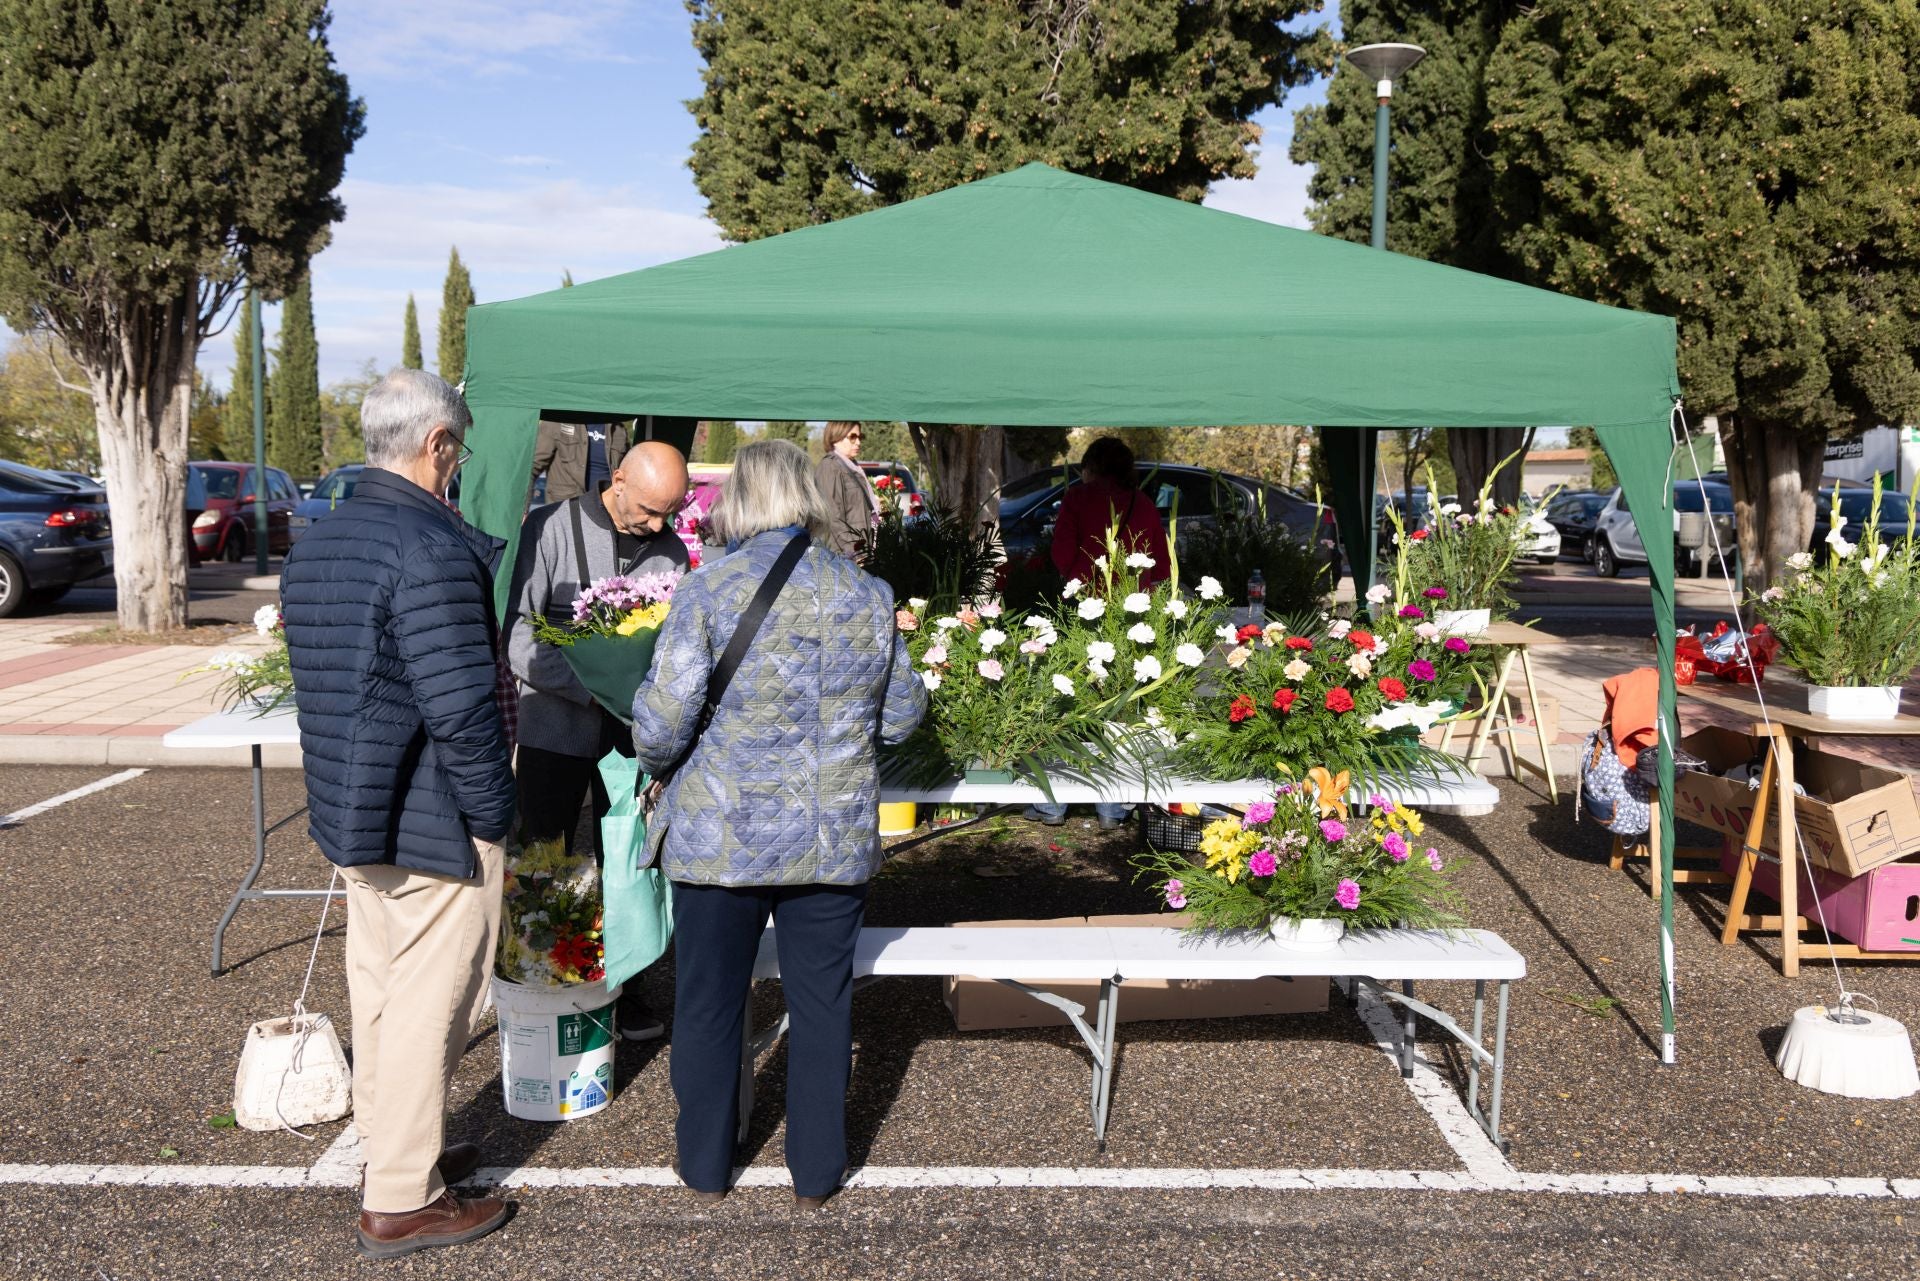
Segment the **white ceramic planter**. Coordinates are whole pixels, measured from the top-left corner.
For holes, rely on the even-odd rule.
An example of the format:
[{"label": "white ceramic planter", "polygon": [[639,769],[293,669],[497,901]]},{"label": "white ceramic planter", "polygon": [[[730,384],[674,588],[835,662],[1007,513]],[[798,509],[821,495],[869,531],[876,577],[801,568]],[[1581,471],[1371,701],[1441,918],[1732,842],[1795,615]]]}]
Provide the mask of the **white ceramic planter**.
[{"label": "white ceramic planter", "polygon": [[1490,608],[1462,610],[1437,610],[1434,615],[1434,623],[1444,634],[1460,636],[1474,636],[1484,633],[1491,624]]},{"label": "white ceramic planter", "polygon": [[1319,950],[1330,949],[1338,943],[1345,931],[1345,923],[1339,919],[1327,918],[1310,918],[1299,920],[1277,918],[1270,925],[1271,936],[1283,946],[1298,950]]},{"label": "white ceramic planter", "polygon": [[1901,686],[1866,687],[1809,685],[1808,710],[1811,715],[1841,720],[1875,721],[1896,719],[1899,715],[1902,692]]}]

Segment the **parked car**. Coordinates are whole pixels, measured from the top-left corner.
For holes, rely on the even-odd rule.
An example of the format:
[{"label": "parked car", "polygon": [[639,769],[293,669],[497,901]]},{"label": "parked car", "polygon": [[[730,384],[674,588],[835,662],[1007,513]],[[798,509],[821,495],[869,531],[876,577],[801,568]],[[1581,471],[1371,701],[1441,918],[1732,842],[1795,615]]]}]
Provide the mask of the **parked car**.
[{"label": "parked car", "polygon": [[[1688,572],[1695,563],[1694,549],[1682,545],[1682,533],[1687,517],[1708,513],[1713,529],[1700,531],[1701,547],[1705,556],[1711,560],[1715,539],[1728,556],[1731,565],[1737,545],[1731,488],[1721,482],[1685,480],[1674,484],[1671,515],[1676,543],[1676,572]],[[1594,566],[1602,577],[1616,577],[1623,565],[1646,564],[1647,554],[1623,491],[1616,487],[1599,516],[1592,537]]]},{"label": "parked car", "polygon": [[1573,555],[1584,560],[1591,561],[1591,538],[1598,517],[1608,504],[1610,494],[1595,491],[1562,491],[1548,503],[1543,514],[1546,520],[1561,535],[1561,553]]},{"label": "parked car", "polygon": [[887,478],[900,483],[899,493],[906,503],[905,514],[909,517],[920,515],[924,510],[924,497],[918,486],[912,470],[906,464],[889,461],[861,459],[858,464],[868,477],[877,484],[881,478]]},{"label": "parked car", "polygon": [[[1143,492],[1153,500],[1163,519],[1176,515],[1176,541],[1183,544],[1185,533],[1213,522],[1220,511],[1251,512],[1263,509],[1270,523],[1283,525],[1301,540],[1337,539],[1332,511],[1296,491],[1251,478],[1183,464],[1156,462],[1136,463],[1136,477]],[[1056,467],[1018,480],[1002,488],[1000,500],[1001,535],[1009,560],[1032,554],[1049,535],[1067,486],[1066,477],[1073,469]]]},{"label": "parked car", "polygon": [[312,523],[330,513],[341,503],[352,497],[359,478],[365,468],[365,464],[349,464],[332,470],[314,486],[310,495],[299,500],[293,509],[288,523],[290,541],[297,541]]},{"label": "parked car", "polygon": [[49,603],[61,597],[76,583],[109,571],[112,565],[112,537],[106,494],[95,485],[82,486],[57,474],[0,460],[0,617],[10,616],[27,603]]},{"label": "parked car", "polygon": [[[1896,491],[1882,492],[1876,528],[1882,541],[1889,544],[1907,537],[1912,512],[1907,495]],[[1873,497],[1871,488],[1840,488],[1839,492],[1842,522],[1841,536],[1851,543],[1858,543],[1872,509]],[[1833,488],[1823,488],[1817,491],[1810,551],[1823,560],[1829,551],[1826,542],[1831,527]]]},{"label": "parked car", "polygon": [[[254,510],[257,468],[250,464],[220,461],[191,462],[206,485],[208,507],[193,521],[193,536],[198,553],[204,558],[241,562],[250,552],[254,534]],[[266,469],[269,553],[284,553],[293,542],[292,517],[300,498],[290,475],[271,466]]]}]

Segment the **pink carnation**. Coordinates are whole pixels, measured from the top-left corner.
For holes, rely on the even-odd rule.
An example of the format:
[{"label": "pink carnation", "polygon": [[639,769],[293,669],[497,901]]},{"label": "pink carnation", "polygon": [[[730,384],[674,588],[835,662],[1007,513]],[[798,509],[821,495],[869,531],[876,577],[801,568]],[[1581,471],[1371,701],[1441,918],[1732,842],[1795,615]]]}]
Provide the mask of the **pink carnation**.
[{"label": "pink carnation", "polygon": [[992,681],[1000,681],[1004,675],[1004,670],[997,660],[988,659],[979,661],[976,668],[981,676]]},{"label": "pink carnation", "polygon": [[1411,851],[1405,839],[1399,833],[1390,832],[1382,839],[1382,846],[1395,863],[1403,863],[1409,856]]},{"label": "pink carnation", "polygon": [[1270,850],[1262,849],[1252,854],[1248,860],[1248,871],[1255,876],[1268,877],[1275,873],[1277,865],[1276,857]]},{"label": "pink carnation", "polygon": [[1469,652],[1471,647],[1469,642],[1463,638],[1455,636],[1447,639],[1444,643],[1444,648],[1450,652],[1457,654],[1464,654]]},{"label": "pink carnation", "polygon": [[1249,804],[1246,810],[1244,821],[1244,825],[1251,826],[1261,825],[1271,821],[1275,813],[1275,807],[1272,802],[1264,801],[1258,801]]},{"label": "pink carnation", "polygon": [[1350,878],[1342,878],[1338,884],[1335,895],[1335,903],[1344,910],[1353,911],[1360,905],[1361,893],[1359,885]]},{"label": "pink carnation", "polygon": [[903,609],[898,609],[895,616],[897,629],[902,632],[912,632],[918,629],[919,621],[911,610]]},{"label": "pink carnation", "polygon": [[1347,827],[1339,821],[1334,819],[1327,819],[1320,822],[1319,827],[1324,838],[1329,842],[1336,843],[1345,839],[1347,835]]},{"label": "pink carnation", "polygon": [[1418,680],[1430,682],[1436,678],[1436,670],[1430,661],[1423,659],[1416,659],[1409,663],[1407,669],[1410,676]]},{"label": "pink carnation", "polygon": [[1164,890],[1167,906],[1172,909],[1177,910],[1184,908],[1187,904],[1182,881],[1175,879],[1170,879],[1165,885]]},{"label": "pink carnation", "polygon": [[1425,851],[1427,860],[1432,870],[1437,873],[1443,870],[1444,864],[1440,857],[1436,848],[1430,847]]}]

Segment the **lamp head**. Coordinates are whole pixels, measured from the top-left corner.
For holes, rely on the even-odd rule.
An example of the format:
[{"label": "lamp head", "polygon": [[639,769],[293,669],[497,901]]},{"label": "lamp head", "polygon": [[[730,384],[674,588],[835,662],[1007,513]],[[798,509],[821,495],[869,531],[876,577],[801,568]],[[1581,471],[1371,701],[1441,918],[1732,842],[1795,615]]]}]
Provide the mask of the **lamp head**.
[{"label": "lamp head", "polygon": [[1383,100],[1391,96],[1392,84],[1426,56],[1426,50],[1420,46],[1404,43],[1378,43],[1355,47],[1347,51],[1346,58],[1354,67],[1377,80],[1377,96]]}]

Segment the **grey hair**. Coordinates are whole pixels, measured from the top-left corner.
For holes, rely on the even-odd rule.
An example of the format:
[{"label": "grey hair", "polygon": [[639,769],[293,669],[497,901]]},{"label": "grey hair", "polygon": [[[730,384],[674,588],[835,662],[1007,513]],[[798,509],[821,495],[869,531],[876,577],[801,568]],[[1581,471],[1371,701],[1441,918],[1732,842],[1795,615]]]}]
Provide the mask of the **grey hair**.
[{"label": "grey hair", "polygon": [[826,506],[813,475],[813,466],[807,454],[791,441],[767,440],[752,443],[739,450],[709,518],[717,538],[728,543],[740,543],[759,533],[788,526],[803,526],[817,541],[825,537],[828,528]]},{"label": "grey hair", "polygon": [[401,368],[390,371],[366,394],[361,407],[361,428],[368,464],[386,468],[410,464],[423,452],[432,429],[443,426],[463,440],[473,420],[461,393],[436,375],[425,370]]}]

